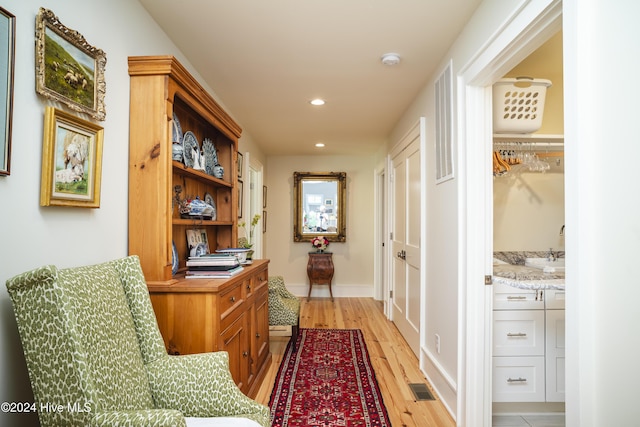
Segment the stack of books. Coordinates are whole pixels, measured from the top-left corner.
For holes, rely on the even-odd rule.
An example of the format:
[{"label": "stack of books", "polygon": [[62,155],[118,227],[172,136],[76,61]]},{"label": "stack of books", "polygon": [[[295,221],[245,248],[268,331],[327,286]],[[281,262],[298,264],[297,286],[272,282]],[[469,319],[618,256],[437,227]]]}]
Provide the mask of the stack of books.
[{"label": "stack of books", "polygon": [[229,278],[241,272],[244,269],[235,256],[226,254],[207,254],[201,256],[191,257],[186,261],[187,270],[185,278]]}]

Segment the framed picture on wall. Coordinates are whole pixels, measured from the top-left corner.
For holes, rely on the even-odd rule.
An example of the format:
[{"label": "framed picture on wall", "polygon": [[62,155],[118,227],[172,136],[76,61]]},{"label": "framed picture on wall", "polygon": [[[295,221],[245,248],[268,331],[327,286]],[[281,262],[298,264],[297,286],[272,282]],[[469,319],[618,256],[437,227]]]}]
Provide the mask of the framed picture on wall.
[{"label": "framed picture on wall", "polygon": [[51,107],[46,107],[44,123],[41,186],[41,206],[70,206],[94,208],[100,208],[100,191],[102,162],[103,128],[94,123],[78,118],[71,114]]},{"label": "framed picture on wall", "polygon": [[267,227],[267,211],[265,210],[263,210],[263,217],[262,215],[263,223],[263,233],[266,233]]},{"label": "framed picture on wall", "polygon": [[79,32],[65,27],[54,13],[48,9],[40,8],[36,21],[36,92],[45,97],[57,101],[66,105],[74,111],[85,113],[98,120],[104,120],[106,116],[104,100],[106,89],[104,74],[106,63],[106,54],[100,49],[91,46]]},{"label": "framed picture on wall", "polygon": [[242,153],[238,152],[238,164],[237,175],[240,180],[243,176],[242,177],[243,167],[243,157]]},{"label": "framed picture on wall", "polygon": [[267,186],[263,186],[263,208],[266,208],[267,206]]},{"label": "framed picture on wall", "polygon": [[238,181],[238,217],[241,218],[243,217],[243,181],[239,180]]},{"label": "framed picture on wall", "polygon": [[10,175],[10,164],[12,128],[13,86],[14,81],[15,47],[15,16],[4,9],[0,6],[0,78],[1,82],[0,85],[0,175]]}]

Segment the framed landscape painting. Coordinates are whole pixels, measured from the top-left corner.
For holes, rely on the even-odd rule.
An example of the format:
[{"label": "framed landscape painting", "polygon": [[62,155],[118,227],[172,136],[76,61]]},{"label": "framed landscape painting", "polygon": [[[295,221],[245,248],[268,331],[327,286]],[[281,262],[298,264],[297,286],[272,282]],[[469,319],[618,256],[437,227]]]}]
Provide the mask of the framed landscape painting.
[{"label": "framed landscape painting", "polygon": [[91,122],[77,118],[71,114],[51,107],[46,107],[45,113],[43,145],[41,187],[41,206],[71,206],[93,208],[100,208],[100,192],[102,161],[103,128]]},{"label": "framed landscape painting", "polygon": [[106,86],[104,75],[106,63],[106,56],[103,51],[90,45],[80,33],[64,26],[50,10],[40,8],[36,21],[36,91],[43,96],[66,104],[69,108],[75,111],[85,113],[98,120],[104,120],[106,116],[104,101]]},{"label": "framed landscape painting", "polygon": [[15,41],[15,16],[4,9],[0,6],[0,175],[10,175],[10,164],[12,129],[13,87],[14,75]]}]

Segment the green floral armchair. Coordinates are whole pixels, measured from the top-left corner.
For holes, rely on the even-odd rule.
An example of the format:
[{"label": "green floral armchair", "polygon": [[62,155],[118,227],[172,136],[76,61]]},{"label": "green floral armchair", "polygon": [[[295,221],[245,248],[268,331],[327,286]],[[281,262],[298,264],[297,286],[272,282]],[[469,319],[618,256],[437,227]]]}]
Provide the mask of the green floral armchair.
[{"label": "green floral armchair", "polygon": [[300,300],[286,288],[283,276],[270,276],[268,280],[269,294],[269,301],[268,305],[269,311],[269,326],[291,326],[292,332],[292,341],[295,346],[299,328],[300,306]]},{"label": "green floral armchair", "polygon": [[270,426],[269,409],[245,396],[234,383],[229,370],[228,353],[222,352],[177,356],[167,355],[157,324],[138,257],[131,257],[91,266],[63,269],[48,265],[7,280],[7,287],[13,304],[31,382],[42,426],[190,426]]}]

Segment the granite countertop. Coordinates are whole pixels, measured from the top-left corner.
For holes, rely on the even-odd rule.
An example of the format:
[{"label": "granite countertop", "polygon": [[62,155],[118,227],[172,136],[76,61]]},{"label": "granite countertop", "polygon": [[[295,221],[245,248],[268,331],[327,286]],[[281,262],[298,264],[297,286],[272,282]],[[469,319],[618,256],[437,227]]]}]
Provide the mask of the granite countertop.
[{"label": "granite countertop", "polygon": [[[565,272],[553,272],[549,273],[537,268],[525,266],[525,258],[543,258],[547,257],[548,252],[521,251],[519,252],[494,252],[493,277],[493,282],[503,284],[522,289],[541,290],[550,289],[561,290],[565,290]],[[559,258],[564,258],[564,251],[558,251],[555,255]]]}]

